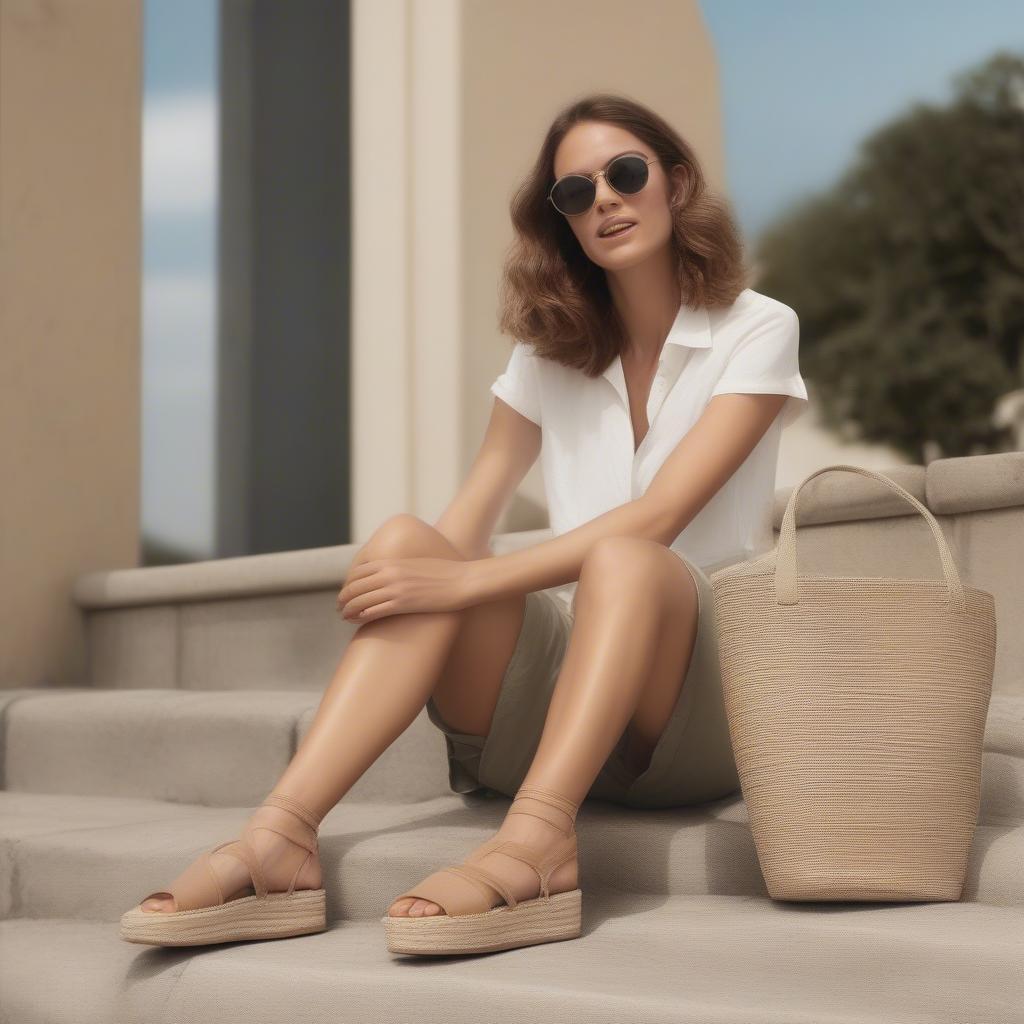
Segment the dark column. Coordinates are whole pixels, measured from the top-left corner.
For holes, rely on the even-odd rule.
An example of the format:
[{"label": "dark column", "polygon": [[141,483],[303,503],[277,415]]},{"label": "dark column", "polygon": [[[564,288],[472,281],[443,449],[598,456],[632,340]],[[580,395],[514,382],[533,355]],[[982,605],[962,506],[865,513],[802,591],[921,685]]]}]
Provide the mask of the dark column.
[{"label": "dark column", "polygon": [[350,532],[349,315],[350,206],[349,163],[349,3],[345,0],[221,0],[221,121],[216,519],[218,557],[314,547],[348,542]]}]

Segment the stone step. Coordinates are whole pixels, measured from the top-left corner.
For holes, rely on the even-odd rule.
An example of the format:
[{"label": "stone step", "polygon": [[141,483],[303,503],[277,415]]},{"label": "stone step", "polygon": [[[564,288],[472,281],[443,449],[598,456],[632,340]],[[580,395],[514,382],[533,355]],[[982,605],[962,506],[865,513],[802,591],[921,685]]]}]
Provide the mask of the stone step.
[{"label": "stone step", "polygon": [[[0,691],[0,788],[23,792],[136,797],[224,807],[257,805],[278,780],[313,721],[323,692],[294,690],[206,691],[151,689],[36,688]],[[425,707],[413,722],[370,767],[347,794],[346,800],[418,801],[450,794],[444,736],[429,719]],[[993,695],[985,732],[980,821],[992,824],[1024,821],[1024,696]]]},{"label": "stone step", "polygon": [[[214,806],[251,806],[259,803],[277,782],[312,723],[322,696],[322,691],[272,690],[195,691],[172,689],[125,690],[80,688],[0,691],[0,785],[9,790],[40,793],[135,797]],[[430,722],[425,709],[355,784],[346,799],[416,801],[450,793],[444,735]]]},{"label": "stone step", "polygon": [[[150,892],[164,889],[199,853],[238,835],[250,809],[192,806],[137,799],[0,792],[0,915],[12,917],[66,917],[114,922]],[[742,799],[730,798],[694,807],[649,811],[627,809],[602,801],[586,800],[578,819],[580,885],[586,895],[616,892],[657,896],[729,895],[746,898],[768,898]],[[330,920],[376,920],[397,896],[439,868],[456,863],[495,833],[509,804],[508,800],[452,795],[414,803],[341,801],[321,822],[320,844]],[[1024,823],[979,824],[972,847],[963,900],[995,906],[1024,906]]]},{"label": "stone step", "polygon": [[249,1024],[328,1020],[342,1024],[407,1024],[409,1020],[472,1024],[525,1020],[619,1024],[675,1024],[684,1020],[711,1024],[889,1024],[896,1021],[970,1022],[974,1024],[1021,1024],[1024,1001],[1024,909],[971,903],[807,906],[736,895],[656,896],[607,892],[602,898],[585,897],[580,938],[479,955],[416,958],[388,952],[380,921],[330,920],[324,933],[279,940],[172,949],[134,945],[120,940],[116,923],[45,919],[0,921],[0,1020],[28,1024],[190,1024],[200,1021],[244,1021]]}]

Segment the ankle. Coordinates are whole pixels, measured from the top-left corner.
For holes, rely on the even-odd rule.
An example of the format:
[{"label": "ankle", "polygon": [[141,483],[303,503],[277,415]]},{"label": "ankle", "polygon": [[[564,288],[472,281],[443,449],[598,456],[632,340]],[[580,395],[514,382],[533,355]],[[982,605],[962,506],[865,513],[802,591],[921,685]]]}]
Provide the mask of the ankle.
[{"label": "ankle", "polygon": [[324,814],[296,798],[283,793],[273,791],[264,798],[262,807],[276,807],[287,812],[291,816],[301,821],[315,832],[318,830]]},{"label": "ankle", "polygon": [[509,814],[499,827],[497,835],[503,839],[522,842],[532,846],[551,846],[560,841],[564,841],[567,836],[566,830],[552,822],[523,814]]},{"label": "ankle", "polygon": [[523,783],[518,789],[507,816],[544,822],[565,836],[575,834],[575,823],[579,804],[549,787]]},{"label": "ankle", "polygon": [[318,854],[318,829],[311,822],[320,822],[317,816],[302,805],[298,805],[301,810],[298,814],[294,811],[280,805],[284,800],[278,802],[269,798],[252,812],[246,824],[246,831],[251,831],[254,838],[259,837],[260,844],[265,847],[282,844],[288,842],[305,848],[314,854]]}]

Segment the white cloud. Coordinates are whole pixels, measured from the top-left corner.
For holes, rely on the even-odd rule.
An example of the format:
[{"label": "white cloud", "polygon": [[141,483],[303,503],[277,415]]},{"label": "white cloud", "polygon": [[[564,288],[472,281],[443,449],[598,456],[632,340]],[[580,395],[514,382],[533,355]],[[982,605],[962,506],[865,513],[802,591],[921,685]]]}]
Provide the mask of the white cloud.
[{"label": "white cloud", "polygon": [[146,98],[143,121],[143,204],[145,217],[153,216],[203,213],[213,209],[217,197],[219,106],[214,93],[192,92]]},{"label": "white cloud", "polygon": [[216,282],[205,275],[145,275],[143,307],[143,462],[142,515],[145,532],[208,556],[213,544],[216,372]]},{"label": "white cloud", "polygon": [[216,282],[205,274],[145,274],[143,284],[144,348],[147,372],[155,384],[169,373],[186,372],[192,380],[212,376],[215,369],[215,352]]}]

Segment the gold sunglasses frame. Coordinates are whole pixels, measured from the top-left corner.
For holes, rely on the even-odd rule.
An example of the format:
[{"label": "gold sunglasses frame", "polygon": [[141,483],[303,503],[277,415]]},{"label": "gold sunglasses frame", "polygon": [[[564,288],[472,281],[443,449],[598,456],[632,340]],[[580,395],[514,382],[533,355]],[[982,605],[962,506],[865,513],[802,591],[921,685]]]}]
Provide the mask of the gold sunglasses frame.
[{"label": "gold sunglasses frame", "polygon": [[[605,176],[605,181],[613,191],[621,196],[638,194],[646,188],[650,180],[649,175],[643,186],[635,193],[623,193],[616,189],[607,179],[607,171],[614,162],[625,157],[633,156],[643,159],[648,166],[652,163],[659,162],[658,158],[645,159],[642,153],[636,152],[626,152],[619,154],[608,161],[604,168],[589,175],[574,173],[563,175],[555,181],[547,195],[548,200],[559,214],[565,217],[581,216],[590,211],[596,201],[596,181],[599,176]],[[595,188],[594,198],[586,209],[576,214],[567,214],[560,210],[555,203],[552,196],[555,187],[566,179],[575,177],[586,178],[592,182]]]}]

